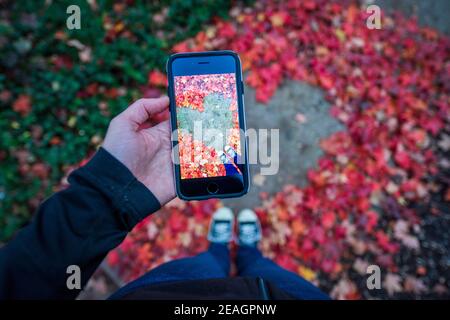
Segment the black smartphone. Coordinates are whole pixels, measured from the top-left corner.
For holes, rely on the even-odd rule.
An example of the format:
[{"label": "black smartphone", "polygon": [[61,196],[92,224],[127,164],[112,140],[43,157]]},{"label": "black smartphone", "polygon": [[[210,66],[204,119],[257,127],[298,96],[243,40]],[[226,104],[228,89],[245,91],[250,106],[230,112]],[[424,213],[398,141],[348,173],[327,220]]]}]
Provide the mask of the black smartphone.
[{"label": "black smartphone", "polygon": [[231,51],[214,51],[210,52],[182,53],[172,55],[167,62],[168,84],[168,93],[170,100],[173,148],[173,158],[176,188],[178,197],[185,200],[201,200],[211,198],[221,198],[238,197],[247,193],[249,188],[249,171],[248,166],[247,143],[245,136],[245,120],[243,96],[244,92],[240,59],[237,54]]}]

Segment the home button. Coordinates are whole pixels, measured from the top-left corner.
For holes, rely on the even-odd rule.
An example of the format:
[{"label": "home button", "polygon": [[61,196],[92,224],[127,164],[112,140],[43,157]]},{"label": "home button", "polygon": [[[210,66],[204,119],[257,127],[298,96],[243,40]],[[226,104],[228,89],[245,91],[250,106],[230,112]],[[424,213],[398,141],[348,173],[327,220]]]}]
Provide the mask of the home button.
[{"label": "home button", "polygon": [[215,183],[209,183],[207,187],[207,191],[211,194],[216,194],[218,192],[219,188],[217,184]]}]

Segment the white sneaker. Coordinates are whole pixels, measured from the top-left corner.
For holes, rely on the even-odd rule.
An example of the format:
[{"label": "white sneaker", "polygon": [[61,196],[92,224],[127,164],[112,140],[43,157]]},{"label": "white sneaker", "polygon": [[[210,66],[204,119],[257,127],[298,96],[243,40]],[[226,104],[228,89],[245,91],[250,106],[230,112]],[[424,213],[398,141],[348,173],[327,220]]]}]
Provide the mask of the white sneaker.
[{"label": "white sneaker", "polygon": [[239,212],[237,219],[238,223],[238,241],[239,245],[244,245],[249,246],[256,247],[258,243],[261,238],[261,227],[260,222],[257,216],[253,210],[245,209]]},{"label": "white sneaker", "polygon": [[207,238],[210,242],[217,243],[221,243],[223,244],[231,242],[233,238],[234,221],[234,217],[233,213],[230,208],[226,207],[222,207],[217,210],[213,215],[210,224],[208,232]]}]

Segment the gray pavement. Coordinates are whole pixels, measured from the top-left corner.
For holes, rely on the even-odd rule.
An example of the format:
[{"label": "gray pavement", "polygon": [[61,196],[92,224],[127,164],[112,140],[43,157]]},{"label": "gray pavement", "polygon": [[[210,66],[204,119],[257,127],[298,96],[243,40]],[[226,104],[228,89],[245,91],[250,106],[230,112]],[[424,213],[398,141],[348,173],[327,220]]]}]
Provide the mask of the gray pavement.
[{"label": "gray pavement", "polygon": [[448,35],[450,34],[450,21],[449,17],[450,11],[450,0],[375,0],[374,3],[380,6],[384,10],[390,12],[393,10],[398,10],[408,16],[412,16],[413,15],[418,17],[419,24],[436,28],[438,30]]}]

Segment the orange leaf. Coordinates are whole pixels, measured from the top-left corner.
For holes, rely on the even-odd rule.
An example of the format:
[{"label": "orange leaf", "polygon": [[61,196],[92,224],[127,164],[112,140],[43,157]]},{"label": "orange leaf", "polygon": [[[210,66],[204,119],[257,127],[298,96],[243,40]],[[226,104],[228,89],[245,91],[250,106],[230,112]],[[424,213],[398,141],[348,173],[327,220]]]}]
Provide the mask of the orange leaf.
[{"label": "orange leaf", "polygon": [[13,109],[14,111],[19,113],[23,116],[25,116],[30,113],[31,109],[31,98],[27,95],[20,95],[13,104]]}]

